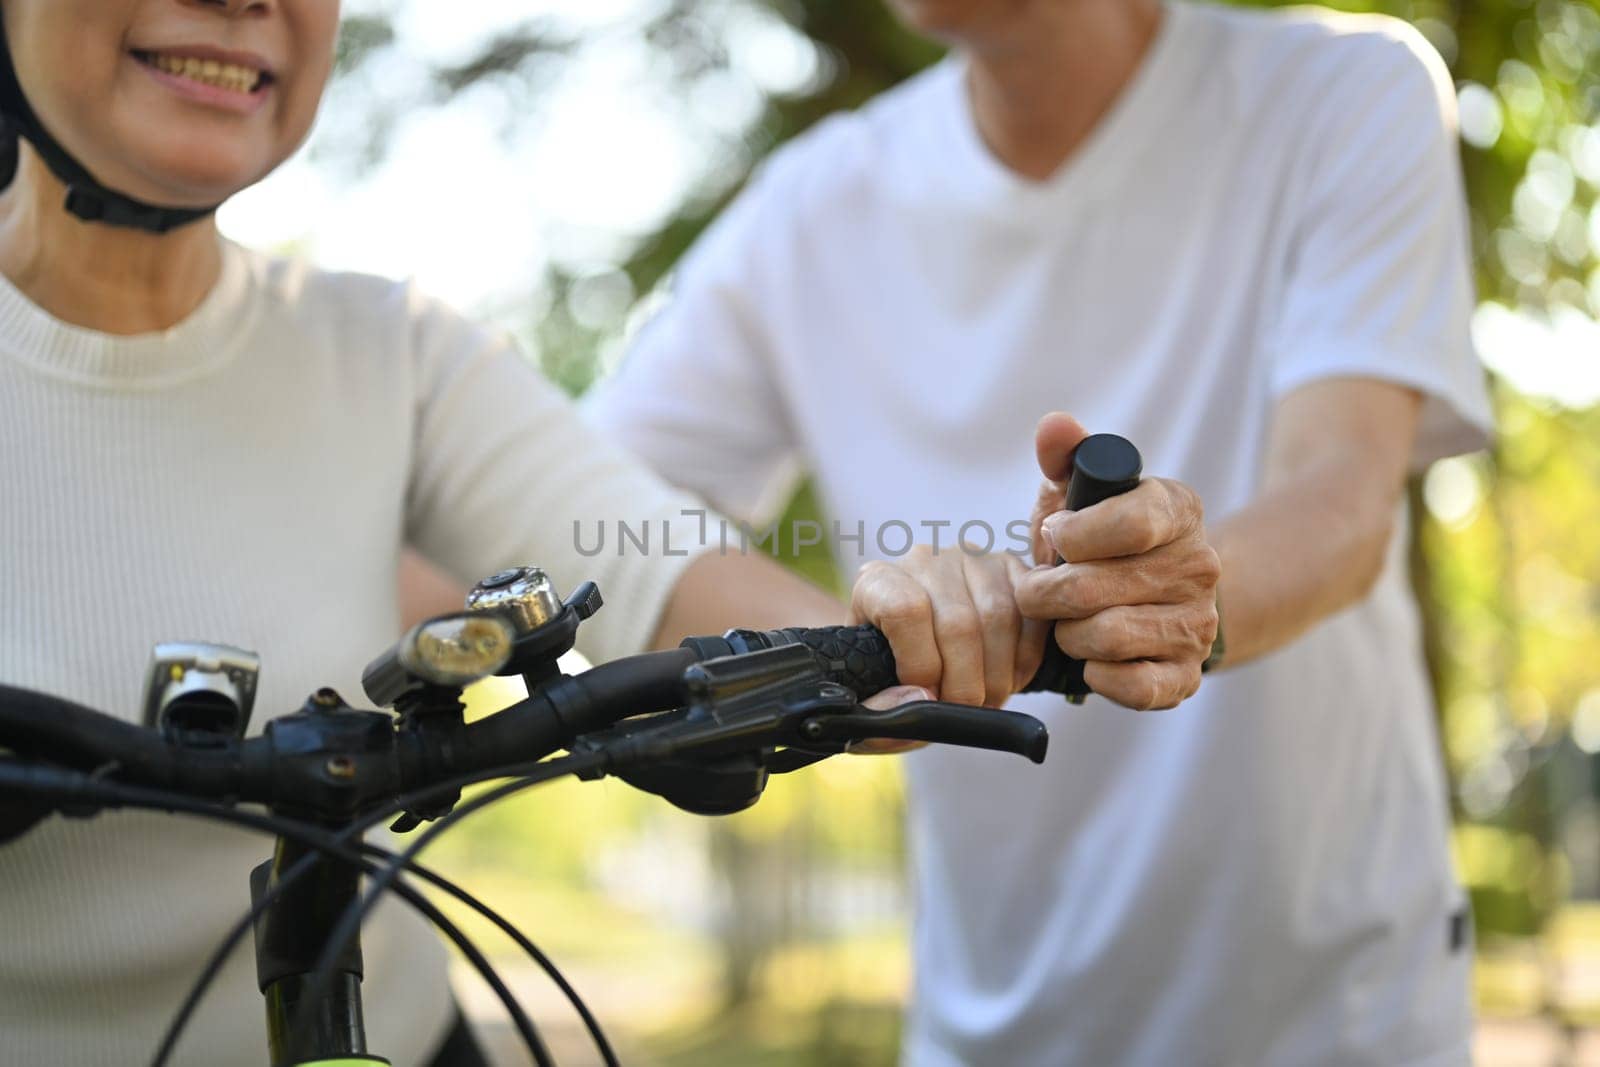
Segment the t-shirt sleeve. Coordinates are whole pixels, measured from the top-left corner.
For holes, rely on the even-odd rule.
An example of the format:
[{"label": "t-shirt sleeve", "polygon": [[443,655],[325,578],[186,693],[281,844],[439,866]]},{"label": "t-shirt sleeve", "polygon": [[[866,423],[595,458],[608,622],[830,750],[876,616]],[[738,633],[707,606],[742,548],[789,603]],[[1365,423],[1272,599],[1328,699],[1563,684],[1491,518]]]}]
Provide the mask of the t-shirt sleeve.
[{"label": "t-shirt sleeve", "polygon": [[640,330],[617,372],[594,388],[583,404],[585,417],[644,460],[667,480],[701,495],[728,516],[760,525],[776,517],[795,489],[802,467],[796,436],[775,369],[775,354],[763,331],[764,301],[771,298],[764,274],[781,243],[774,232],[763,233],[761,201],[767,194],[759,177],[703,237],[678,271],[666,302]]},{"label": "t-shirt sleeve", "polygon": [[698,535],[703,505],[690,495],[671,488],[578,417],[569,399],[524,360],[511,342],[412,292],[409,296],[417,379],[411,475],[405,515],[408,540],[457,579],[467,584],[507,567],[530,564],[544,568],[563,597],[587,579],[598,583],[605,605],[579,632],[578,650],[595,663],[644,650],[683,570],[705,542]]},{"label": "t-shirt sleeve", "polygon": [[1273,395],[1281,396],[1317,379],[1351,376],[1378,378],[1414,387],[1425,397],[1412,463],[1417,469],[1437,458],[1483,447],[1492,424],[1483,372],[1473,350],[1470,329],[1473,306],[1464,198],[1457,154],[1453,94],[1443,66],[1420,39],[1371,34],[1345,44],[1351,51],[1345,87],[1328,86],[1309,132],[1283,299],[1269,339]]}]

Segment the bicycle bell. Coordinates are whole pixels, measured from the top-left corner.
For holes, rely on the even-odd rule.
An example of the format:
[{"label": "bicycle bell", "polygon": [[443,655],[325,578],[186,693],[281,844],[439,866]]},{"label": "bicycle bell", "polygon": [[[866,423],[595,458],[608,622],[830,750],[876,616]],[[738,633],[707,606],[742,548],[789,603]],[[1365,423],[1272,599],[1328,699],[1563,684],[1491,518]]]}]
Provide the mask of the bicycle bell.
[{"label": "bicycle bell", "polygon": [[565,607],[548,575],[541,568],[526,566],[505,570],[480,581],[467,596],[466,607],[469,611],[482,611],[500,614],[512,623],[519,636],[527,634],[557,617]]}]

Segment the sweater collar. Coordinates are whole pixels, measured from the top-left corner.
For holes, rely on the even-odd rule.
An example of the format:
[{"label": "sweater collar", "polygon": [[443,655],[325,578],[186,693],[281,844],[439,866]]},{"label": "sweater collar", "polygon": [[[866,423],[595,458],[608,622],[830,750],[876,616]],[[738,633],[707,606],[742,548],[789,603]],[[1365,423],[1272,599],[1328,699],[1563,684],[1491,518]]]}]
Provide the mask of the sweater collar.
[{"label": "sweater collar", "polygon": [[98,332],[61,321],[38,306],[0,274],[0,354],[43,373],[82,385],[114,389],[152,390],[176,386],[219,370],[233,359],[239,344],[248,331],[250,272],[242,248],[223,240],[221,276],[202,302],[185,320],[164,331],[126,336]]}]

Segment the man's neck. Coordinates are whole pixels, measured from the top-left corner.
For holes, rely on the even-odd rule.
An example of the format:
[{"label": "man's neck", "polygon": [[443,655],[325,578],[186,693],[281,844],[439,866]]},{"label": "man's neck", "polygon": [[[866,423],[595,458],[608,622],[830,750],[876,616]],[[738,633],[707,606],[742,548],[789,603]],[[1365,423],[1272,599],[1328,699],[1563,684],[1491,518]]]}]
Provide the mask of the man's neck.
[{"label": "man's neck", "polygon": [[27,297],[57,319],[87,329],[121,335],[163,331],[177,325],[199,306],[221,275],[220,237],[211,218],[203,219],[163,235],[80,221],[63,209],[67,191],[31,150],[24,145],[15,181],[0,199],[0,271]]},{"label": "man's neck", "polygon": [[1080,0],[1067,4],[1033,4],[997,34],[965,43],[970,60],[968,90],[977,128],[990,151],[1009,169],[1029,179],[1042,180],[1055,173],[1094,130],[1135,76],[1163,18],[1160,0]]}]

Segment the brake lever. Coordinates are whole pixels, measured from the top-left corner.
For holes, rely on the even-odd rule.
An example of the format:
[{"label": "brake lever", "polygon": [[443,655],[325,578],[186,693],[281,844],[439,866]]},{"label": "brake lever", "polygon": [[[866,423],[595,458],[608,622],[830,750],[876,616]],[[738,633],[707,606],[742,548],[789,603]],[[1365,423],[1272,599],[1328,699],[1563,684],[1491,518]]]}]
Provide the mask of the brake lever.
[{"label": "brake lever", "polygon": [[1048,747],[1048,731],[1041,721],[1022,713],[935,701],[913,701],[885,710],[873,710],[857,705],[858,711],[817,715],[803,720],[798,727],[802,748],[807,743],[849,743],[879,738],[921,741],[1011,753],[1025,757],[1036,764],[1044,763]]},{"label": "brake lever", "polygon": [[1042,764],[1048,750],[1048,731],[1041,721],[1022,713],[935,701],[913,701],[885,710],[870,709],[854,701],[842,687],[822,685],[807,700],[794,702],[776,713],[732,722],[690,711],[665,714],[630,725],[628,729],[581,739],[577,748],[599,748],[611,755],[610,770],[622,776],[653,763],[685,764],[762,752],[761,762],[774,773],[786,773],[847,750],[852,743],[879,738],[910,740],[1012,753]]},{"label": "brake lever", "polygon": [[785,646],[704,661],[684,671],[689,703],[683,710],[637,720],[577,740],[572,751],[600,751],[607,757],[595,774],[611,774],[686,809],[705,814],[724,814],[751,806],[765,789],[768,773],[786,773],[844,751],[851,742],[877,738],[916,740],[1013,753],[1042,764],[1049,738],[1042,722],[1019,713],[932,701],[914,701],[881,711],[864,708],[848,688],[829,681],[809,650],[802,646]]}]

